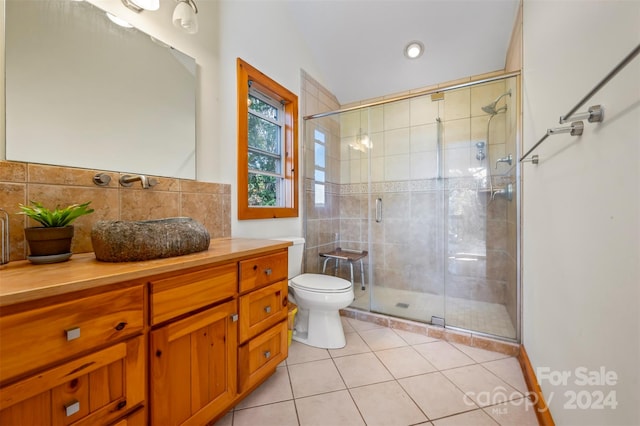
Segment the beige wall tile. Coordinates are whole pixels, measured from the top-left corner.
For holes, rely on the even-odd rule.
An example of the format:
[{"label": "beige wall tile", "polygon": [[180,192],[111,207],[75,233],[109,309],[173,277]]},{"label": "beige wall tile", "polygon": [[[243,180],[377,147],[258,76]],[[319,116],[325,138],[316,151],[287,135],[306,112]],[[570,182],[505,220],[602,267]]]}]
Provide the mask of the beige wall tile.
[{"label": "beige wall tile", "polygon": [[436,122],[436,118],[440,115],[439,107],[442,103],[439,101],[432,101],[431,96],[428,95],[410,99],[410,124],[412,127]]},{"label": "beige wall tile", "polygon": [[[24,260],[28,253],[25,242],[23,227],[36,225],[17,213],[19,203],[25,203],[31,199],[38,201],[51,208],[89,201],[96,212],[74,221],[75,234],[72,246],[73,253],[92,252],[90,233],[93,224],[99,220],[142,220],[176,216],[190,216],[204,224],[213,238],[231,236],[231,185],[161,177],[153,177],[159,183],[149,189],[142,189],[138,183],[127,189],[118,184],[119,177],[124,173],[15,162],[0,161],[0,207],[10,212],[11,260]],[[93,176],[98,173],[105,173],[113,178],[107,186],[98,186],[93,183]]]},{"label": "beige wall tile", "polygon": [[168,217],[175,217],[180,215],[180,197],[179,193],[167,192],[159,192],[140,189],[127,188],[120,191],[121,220],[137,220],[156,219]]},{"label": "beige wall tile", "polygon": [[470,89],[465,88],[451,91],[445,93],[444,101],[444,120],[447,121],[470,117]]},{"label": "beige wall tile", "polygon": [[[93,182],[94,175],[100,172],[91,170],[47,165],[35,164],[28,164],[28,177],[30,183],[36,183],[62,185],[67,185],[91,187],[97,186]],[[118,185],[118,174],[111,172],[104,172],[113,177],[108,186],[115,187]]]},{"label": "beige wall tile", "polygon": [[15,260],[24,259],[26,255],[24,250],[26,250],[23,230],[26,222],[26,217],[16,213],[19,211],[18,204],[27,202],[26,191],[26,184],[22,183],[10,183],[0,182],[0,208],[4,209],[9,216],[10,260]]},{"label": "beige wall tile", "polygon": [[13,162],[9,161],[0,160],[0,181],[13,182],[26,182],[27,178],[27,167],[26,163]]}]

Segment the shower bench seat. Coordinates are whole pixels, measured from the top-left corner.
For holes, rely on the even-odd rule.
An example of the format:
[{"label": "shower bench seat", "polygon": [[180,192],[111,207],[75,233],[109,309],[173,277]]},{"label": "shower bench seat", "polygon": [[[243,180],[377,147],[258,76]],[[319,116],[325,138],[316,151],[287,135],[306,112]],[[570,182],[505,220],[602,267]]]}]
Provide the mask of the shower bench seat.
[{"label": "shower bench seat", "polygon": [[354,281],[353,262],[359,262],[361,275],[361,289],[365,290],[363,259],[368,255],[367,251],[344,249],[338,247],[334,251],[322,253],[318,255],[325,258],[323,264],[322,273],[325,273],[328,261],[334,260],[334,275],[337,275],[340,261],[344,260],[349,262],[351,283],[353,287]]}]

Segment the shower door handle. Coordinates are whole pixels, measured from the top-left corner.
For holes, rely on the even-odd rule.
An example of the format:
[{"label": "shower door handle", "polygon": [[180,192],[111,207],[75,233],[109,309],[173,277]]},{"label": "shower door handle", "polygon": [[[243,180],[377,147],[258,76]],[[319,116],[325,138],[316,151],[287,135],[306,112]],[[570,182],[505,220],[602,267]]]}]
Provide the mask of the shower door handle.
[{"label": "shower door handle", "polygon": [[375,221],[379,223],[382,221],[382,200],[381,198],[377,198],[376,200],[375,217]]}]

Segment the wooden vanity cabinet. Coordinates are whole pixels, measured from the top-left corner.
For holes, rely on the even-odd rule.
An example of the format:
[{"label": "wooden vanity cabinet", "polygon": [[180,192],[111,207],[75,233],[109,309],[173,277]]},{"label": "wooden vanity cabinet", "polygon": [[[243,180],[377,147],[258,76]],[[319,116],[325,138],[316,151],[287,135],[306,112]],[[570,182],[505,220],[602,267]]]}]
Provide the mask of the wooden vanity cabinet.
[{"label": "wooden vanity cabinet", "polygon": [[[4,307],[0,314],[0,425],[96,425],[139,426],[205,425],[217,420],[271,375],[288,354],[287,337],[287,250],[283,244],[264,240],[221,239],[215,242],[207,257],[195,255],[183,264],[171,259],[145,263],[103,264],[88,256],[77,255],[74,265],[87,282],[98,281],[100,285],[83,284],[81,278],[67,279],[76,289],[50,294],[51,288],[66,285],[59,266],[47,265],[31,269],[29,265],[17,264],[15,270],[26,267],[34,276],[15,274],[12,264],[3,269],[3,278],[11,276],[14,281],[23,280],[26,288],[36,282],[44,283],[39,295],[24,301],[13,301],[24,295],[4,293]],[[124,276],[113,271],[124,270]]]},{"label": "wooden vanity cabinet", "polygon": [[0,390],[0,425],[89,425],[108,424],[123,418],[145,400],[145,388],[146,342],[142,334],[143,318],[143,285],[130,288],[116,290],[2,316],[0,320],[3,386]]},{"label": "wooden vanity cabinet", "polygon": [[150,424],[157,425],[204,424],[222,415],[274,372],[277,365],[287,357],[287,251],[275,253],[194,271],[187,271],[173,276],[154,278],[149,282],[151,330],[150,335]]}]

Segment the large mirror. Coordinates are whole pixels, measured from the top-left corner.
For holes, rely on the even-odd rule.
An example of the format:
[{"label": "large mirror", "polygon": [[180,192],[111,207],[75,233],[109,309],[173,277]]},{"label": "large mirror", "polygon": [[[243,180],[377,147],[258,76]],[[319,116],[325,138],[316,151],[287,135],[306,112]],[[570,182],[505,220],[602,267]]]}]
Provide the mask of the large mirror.
[{"label": "large mirror", "polygon": [[6,0],[6,158],[10,160],[195,179],[195,109],[196,61],[134,28],[123,28],[110,21],[104,12],[86,1],[60,0],[44,0],[38,1]]}]

